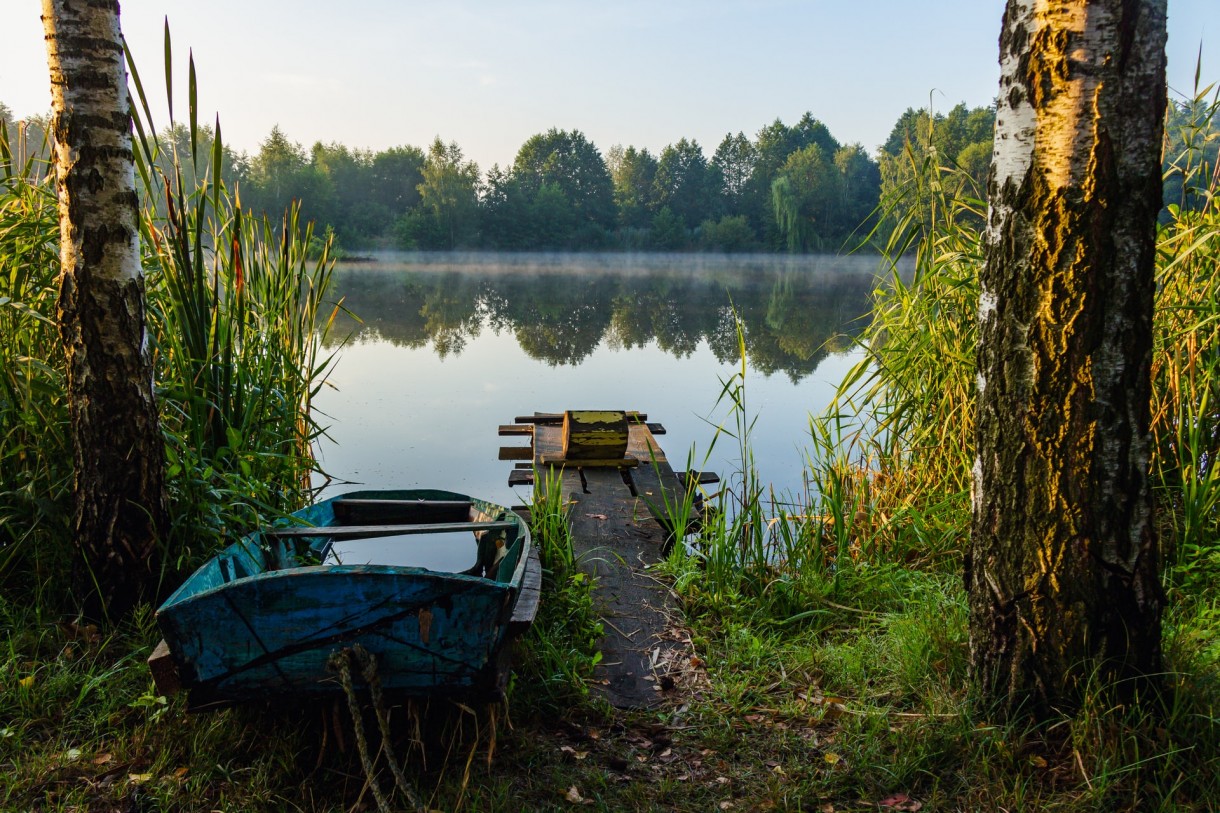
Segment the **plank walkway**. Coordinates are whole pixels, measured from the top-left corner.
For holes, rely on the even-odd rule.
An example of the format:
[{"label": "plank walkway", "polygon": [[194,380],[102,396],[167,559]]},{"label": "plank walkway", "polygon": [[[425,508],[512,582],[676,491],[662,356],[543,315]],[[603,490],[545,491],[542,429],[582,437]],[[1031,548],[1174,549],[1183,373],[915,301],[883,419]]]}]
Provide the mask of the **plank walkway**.
[{"label": "plank walkway", "polygon": [[[595,689],[617,708],[651,708],[674,697],[676,665],[690,661],[689,640],[683,628],[673,621],[679,616],[673,592],[653,575],[650,568],[661,562],[672,534],[656,514],[664,516],[662,491],[669,493],[671,502],[682,491],[682,480],[676,475],[656,440],[651,427],[642,420],[630,423],[627,455],[639,462],[632,468],[563,466],[559,469],[570,504],[568,517],[579,567],[594,578],[593,601],[603,621],[602,659],[594,673]],[[561,416],[535,415],[499,429],[502,436],[531,434],[534,470],[544,471],[543,458],[559,458],[562,446]],[[518,481],[522,479],[520,468],[514,472]]]}]

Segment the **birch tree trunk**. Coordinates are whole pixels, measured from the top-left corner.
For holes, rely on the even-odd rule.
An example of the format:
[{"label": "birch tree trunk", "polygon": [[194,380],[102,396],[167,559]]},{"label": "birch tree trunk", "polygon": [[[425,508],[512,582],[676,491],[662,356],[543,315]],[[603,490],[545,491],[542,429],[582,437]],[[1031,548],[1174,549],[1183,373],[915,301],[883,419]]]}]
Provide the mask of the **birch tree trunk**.
[{"label": "birch tree trunk", "polygon": [[1077,707],[1087,680],[1096,675],[1128,697],[1149,685],[1161,666],[1160,632],[1162,599],[1148,479],[1155,222],[1161,204],[1160,145],[1165,106],[1166,0],[1008,0],[1000,41],[1001,75],[987,232],[987,256],[980,296],[979,401],[971,547],[966,562],[973,678],[983,698],[1010,713],[1022,707],[1040,716]]},{"label": "birch tree trunk", "polygon": [[54,151],[59,203],[62,275],[57,317],[67,354],[69,399],[74,447],[74,532],[79,554],[73,582],[86,616],[120,618],[148,593],[160,571],[154,559],[165,524],[164,491],[164,446],[159,428],[145,328],[144,284],[140,262],[138,217],[126,76],[116,0],[42,0],[53,102]]}]

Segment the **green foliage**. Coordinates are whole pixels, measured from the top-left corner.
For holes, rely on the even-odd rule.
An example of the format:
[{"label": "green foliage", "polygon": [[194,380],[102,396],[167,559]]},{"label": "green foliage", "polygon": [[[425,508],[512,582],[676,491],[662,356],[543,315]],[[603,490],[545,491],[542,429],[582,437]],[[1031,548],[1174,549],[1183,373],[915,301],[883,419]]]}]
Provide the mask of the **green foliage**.
[{"label": "green foliage", "polygon": [[[262,516],[299,507],[313,463],[311,443],[320,432],[309,407],[330,363],[320,350],[336,308],[324,304],[332,266],[327,245],[311,260],[312,228],[300,226],[298,207],[289,207],[278,224],[249,213],[225,184],[224,157],[219,125],[207,132],[211,150],[200,151],[193,98],[189,128],[171,126],[171,132],[189,132],[189,145],[143,136],[154,131],[150,120],[138,128],[136,159],[150,199],[166,201],[161,214],[148,204],[141,222],[148,274],[148,313],[155,351],[157,387],[168,458],[167,485],[171,498],[172,530],[168,560],[180,569],[189,567],[229,537],[251,526]],[[303,166],[303,156],[276,131],[260,171],[286,178]],[[153,172],[153,167],[171,166],[171,173]]]},{"label": "green foliage", "polygon": [[811,144],[791,154],[772,185],[772,197],[776,222],[785,238],[790,251],[804,251],[820,244],[819,234],[827,235],[835,228],[832,224],[842,197],[841,178],[836,167],[817,144]]},{"label": "green foliage", "polygon": [[693,229],[706,218],[718,215],[716,203],[721,182],[716,168],[709,165],[698,143],[684,138],[661,151],[653,181],[653,193],[658,211],[669,209],[686,229]]},{"label": "green foliage", "polygon": [[651,244],[658,249],[672,251],[683,249],[687,244],[689,236],[682,219],[669,206],[663,206],[652,219],[651,226]]},{"label": "green foliage", "polygon": [[1167,138],[1188,145],[1166,172],[1166,181],[1181,182],[1181,203],[1171,203],[1164,212],[1169,221],[1161,226],[1158,244],[1158,277],[1153,370],[1154,393],[1152,409],[1155,472],[1162,504],[1163,532],[1172,542],[1166,546],[1178,582],[1191,591],[1208,589],[1220,575],[1220,330],[1220,208],[1217,204],[1216,144],[1220,130],[1220,99],[1204,90],[1175,113],[1171,111],[1170,123],[1186,108],[1194,125],[1184,130],[1167,129]]},{"label": "green foliage", "polygon": [[[538,197],[546,193],[563,203],[565,233],[543,235],[542,247],[570,241],[570,232],[583,226],[594,225],[604,228],[613,227],[615,219],[613,184],[606,163],[595,146],[579,131],[561,131],[553,128],[545,133],[532,136],[518,150],[511,172],[516,183],[515,190],[524,195],[528,205],[538,206]],[[546,220],[557,214],[554,202],[531,211],[530,226],[536,233],[540,228],[558,229],[557,225]]]},{"label": "green foliage", "polygon": [[618,224],[625,228],[647,228],[657,209],[655,187],[655,180],[658,164],[656,158],[646,149],[637,150],[633,147],[616,146],[610,149],[608,164],[614,186],[614,197],[618,212]]},{"label": "green foliage", "polygon": [[[887,232],[910,227],[907,216],[911,207],[921,207],[925,220],[920,227],[929,234],[938,228],[929,218],[933,212],[926,206],[920,206],[922,181],[939,171],[936,183],[950,185],[943,192],[948,200],[985,197],[986,178],[990,165],[995,112],[990,108],[969,109],[960,103],[947,114],[933,114],[927,109],[908,109],[896,124],[880,155],[881,197],[883,209],[889,219],[884,228]],[[981,225],[981,215],[973,221]]]},{"label": "green foliage", "polygon": [[60,571],[67,537],[72,469],[63,353],[55,318],[58,289],[58,215],[53,177],[40,159],[15,157],[4,130],[0,127],[0,337],[0,446],[0,586],[42,579]]},{"label": "green foliage", "polygon": [[700,246],[706,249],[730,253],[749,251],[755,247],[757,238],[746,217],[742,215],[725,215],[717,221],[710,219],[704,221],[698,230]]},{"label": "green foliage", "polygon": [[588,681],[601,658],[598,643],[602,635],[601,621],[593,606],[591,577],[577,566],[567,518],[569,506],[563,494],[562,477],[549,471],[539,471],[531,509],[531,529],[543,570],[543,591],[538,614],[520,647],[512,697],[513,701],[542,714],[570,712],[573,703],[585,703],[589,697]]},{"label": "green foliage", "polygon": [[477,232],[477,188],[479,175],[476,163],[465,161],[461,150],[454,141],[447,145],[438,137],[433,142],[422,170],[423,180],[419,186],[423,211],[432,221],[435,227],[428,233],[440,236],[440,243],[422,247],[451,249],[472,244]]}]

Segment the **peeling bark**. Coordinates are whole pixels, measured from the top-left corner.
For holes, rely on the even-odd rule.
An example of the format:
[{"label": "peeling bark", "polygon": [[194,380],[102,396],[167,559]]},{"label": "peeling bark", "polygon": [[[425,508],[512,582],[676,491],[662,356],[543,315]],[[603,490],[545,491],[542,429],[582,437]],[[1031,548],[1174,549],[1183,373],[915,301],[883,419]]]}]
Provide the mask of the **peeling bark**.
[{"label": "peeling bark", "polygon": [[78,553],[73,586],[86,616],[120,618],[153,589],[160,570],[155,558],[166,521],[164,502],[164,447],[158,423],[145,325],[144,286],[140,263],[138,214],[126,79],[116,0],[42,0],[53,102],[54,152],[59,203],[62,276],[57,316],[67,355],[69,400],[74,446],[74,530]]},{"label": "peeling bark", "polygon": [[1008,0],[1000,42],[1001,74],[987,231],[987,261],[981,278],[978,413],[971,544],[966,563],[973,679],[983,698],[1010,713],[1023,706],[1039,715],[1075,708],[1094,672],[1127,698],[1150,685],[1161,666],[1160,630],[1162,599],[1148,479],[1155,223],[1161,200],[1159,148],[1165,104],[1166,0]]}]

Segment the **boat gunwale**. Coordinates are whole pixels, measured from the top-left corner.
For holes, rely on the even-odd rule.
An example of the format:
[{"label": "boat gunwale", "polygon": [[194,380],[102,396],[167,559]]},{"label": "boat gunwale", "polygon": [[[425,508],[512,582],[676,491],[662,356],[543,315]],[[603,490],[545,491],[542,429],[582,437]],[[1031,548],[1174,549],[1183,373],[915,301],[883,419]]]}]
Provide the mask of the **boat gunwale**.
[{"label": "boat gunwale", "polygon": [[200,597],[210,596],[235,584],[268,579],[276,576],[287,577],[323,569],[336,575],[347,573],[389,574],[407,576],[425,575],[467,582],[489,584],[520,592],[528,557],[532,547],[532,535],[525,519],[507,507],[472,496],[440,489],[395,489],[373,490],[366,489],[341,494],[303,508],[276,521],[269,530],[277,528],[317,527],[320,532],[317,536],[325,539],[327,526],[312,526],[294,525],[288,520],[300,518],[295,515],[329,502],[347,499],[369,499],[353,495],[423,492],[456,496],[471,504],[472,509],[494,516],[500,514],[516,524],[521,550],[510,578],[506,581],[454,571],[437,570],[414,566],[374,564],[349,565],[345,564],[312,564],[270,569],[265,567],[257,572],[231,579],[203,590],[187,590],[191,583],[213,562],[239,549],[251,557],[265,562],[266,549],[262,542],[263,529],[255,530],[241,537],[213,554],[187,577],[156,610],[155,616]]}]

